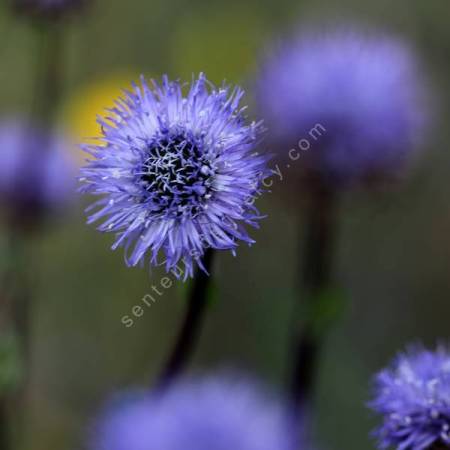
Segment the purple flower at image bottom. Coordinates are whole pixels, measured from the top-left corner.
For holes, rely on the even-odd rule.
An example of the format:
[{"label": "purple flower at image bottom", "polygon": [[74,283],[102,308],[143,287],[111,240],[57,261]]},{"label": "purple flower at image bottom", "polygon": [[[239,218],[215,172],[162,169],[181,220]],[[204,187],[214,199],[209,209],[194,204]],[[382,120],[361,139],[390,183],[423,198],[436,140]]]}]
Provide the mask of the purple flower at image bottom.
[{"label": "purple flower at image bottom", "polygon": [[435,351],[430,351],[420,347],[415,347],[399,355],[389,367],[383,370],[375,377],[374,397],[369,406],[382,417],[382,425],[377,429],[375,434],[379,443],[379,448],[384,449],[391,447],[400,450],[424,450],[430,448],[445,448],[450,447],[450,354],[447,348],[440,347]]},{"label": "purple flower at image bottom", "polygon": [[223,377],[208,377],[194,380],[190,379],[178,382],[167,391],[129,395],[112,402],[92,427],[89,450],[276,450],[294,450],[291,423],[287,418],[286,412],[279,404],[251,382],[237,378]]}]

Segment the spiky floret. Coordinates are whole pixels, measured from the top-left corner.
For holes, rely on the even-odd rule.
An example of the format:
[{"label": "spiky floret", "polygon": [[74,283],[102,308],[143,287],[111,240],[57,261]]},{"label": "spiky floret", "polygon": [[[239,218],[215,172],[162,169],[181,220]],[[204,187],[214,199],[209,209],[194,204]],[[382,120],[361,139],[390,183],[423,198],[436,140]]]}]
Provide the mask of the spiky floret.
[{"label": "spiky floret", "polygon": [[399,355],[390,367],[380,372],[375,378],[375,394],[370,406],[377,412],[383,416],[383,423],[375,433],[379,440],[380,448],[394,447],[400,450],[423,450],[434,447],[439,448],[450,447],[450,353],[444,347],[440,347],[434,352],[419,348],[413,348],[403,354]]},{"label": "spiky floret", "polygon": [[[240,103],[244,92],[238,88],[231,89],[225,85],[217,89],[201,74],[191,85],[184,97],[183,90],[186,86],[163,77],[162,84],[152,81],[151,88],[142,77],[140,86],[134,85],[131,92],[125,91],[125,97],[117,100],[109,118],[98,120],[104,132],[99,145],[87,145],[83,148],[94,157],[82,171],[83,192],[103,196],[90,207],[89,223],[104,220],[97,228],[104,232],[113,232],[118,235],[112,249],[124,245],[126,263],[132,267],[145,260],[147,254],[152,265],[164,263],[167,271],[172,270],[181,259],[186,267],[185,277],[192,276],[195,261],[202,267],[201,258],[206,248],[235,251],[240,240],[249,244],[254,242],[247,234],[244,225],[256,226],[261,216],[253,205],[255,198],[261,194],[261,181],[267,173],[266,165],[267,157],[256,154],[254,148],[262,128],[261,122],[246,123]],[[160,261],[159,255],[165,255],[165,261]]]}]

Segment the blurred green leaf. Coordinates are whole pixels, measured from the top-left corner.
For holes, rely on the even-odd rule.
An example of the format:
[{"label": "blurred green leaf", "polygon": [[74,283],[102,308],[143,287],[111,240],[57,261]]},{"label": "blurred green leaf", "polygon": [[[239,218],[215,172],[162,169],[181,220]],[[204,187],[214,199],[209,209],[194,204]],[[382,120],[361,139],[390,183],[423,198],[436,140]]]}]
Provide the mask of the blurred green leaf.
[{"label": "blurred green leaf", "polygon": [[340,320],[345,310],[347,302],[347,297],[343,289],[335,287],[330,287],[323,290],[317,295],[309,299],[305,308],[305,318],[304,318],[317,336],[322,336]]}]

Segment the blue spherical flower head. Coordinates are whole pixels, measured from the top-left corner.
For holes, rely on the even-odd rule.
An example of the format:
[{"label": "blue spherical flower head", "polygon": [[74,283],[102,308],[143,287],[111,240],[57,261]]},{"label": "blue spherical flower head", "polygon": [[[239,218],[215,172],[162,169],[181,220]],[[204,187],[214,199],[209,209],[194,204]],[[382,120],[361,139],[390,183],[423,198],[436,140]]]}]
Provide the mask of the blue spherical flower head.
[{"label": "blue spherical flower head", "polygon": [[419,348],[411,349],[407,353],[399,355],[392,365],[378,374],[375,380],[375,395],[370,405],[373,409],[383,417],[383,423],[376,432],[381,449],[392,447],[401,450],[423,450],[431,448],[437,449],[450,447],[450,353],[442,347],[433,352]]},{"label": "blue spherical flower head", "polygon": [[286,160],[291,154],[298,168],[304,170],[308,176],[318,177],[334,188],[345,188],[371,181],[388,181],[402,174],[424,131],[425,117],[424,98],[421,80],[412,52],[400,41],[381,35],[370,35],[356,31],[335,31],[321,34],[317,32],[304,32],[285,44],[264,61],[257,83],[257,89],[260,111],[271,132],[272,144]]},{"label": "blue spherical flower head", "polygon": [[89,223],[101,220],[100,231],[117,233],[113,249],[124,245],[127,265],[135,266],[147,257],[152,264],[160,264],[159,255],[164,256],[166,269],[171,270],[182,260],[186,268],[185,277],[192,276],[195,261],[202,267],[201,258],[206,248],[235,251],[240,240],[250,245],[254,242],[247,233],[245,225],[257,226],[260,215],[252,203],[261,192],[261,181],[267,173],[266,158],[255,153],[254,148],[262,127],[260,123],[247,124],[239,104],[244,92],[237,87],[232,92],[228,86],[217,89],[202,75],[192,83],[185,97],[183,93],[184,86],[177,82],[170,82],[165,76],[161,85],[153,81],[152,88],[144,80],[123,98],[118,100],[110,118],[99,121],[103,128],[102,142],[98,145],[88,145],[84,148],[94,157],[82,171],[83,191],[102,196],[90,209],[99,209],[89,217]]},{"label": "blue spherical flower head", "polygon": [[294,450],[291,425],[286,413],[278,403],[264,394],[250,382],[238,379],[214,377],[198,380],[184,380],[172,386],[167,392],[132,396],[124,400],[119,400],[110,405],[92,429],[89,448],[95,450]]}]

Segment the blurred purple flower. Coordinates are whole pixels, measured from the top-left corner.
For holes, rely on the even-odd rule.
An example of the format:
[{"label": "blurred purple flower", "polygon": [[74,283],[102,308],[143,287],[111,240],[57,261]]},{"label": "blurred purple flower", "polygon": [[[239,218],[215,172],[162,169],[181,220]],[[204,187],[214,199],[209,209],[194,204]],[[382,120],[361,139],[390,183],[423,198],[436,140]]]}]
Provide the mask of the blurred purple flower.
[{"label": "blurred purple flower", "polygon": [[141,87],[134,85],[134,92],[126,92],[126,97],[116,101],[116,107],[111,110],[112,117],[99,121],[103,129],[103,140],[98,146],[88,145],[83,148],[94,157],[82,171],[83,192],[103,196],[88,210],[99,209],[90,215],[88,223],[104,219],[98,230],[105,232],[112,232],[118,235],[113,247],[125,246],[127,264],[133,266],[144,262],[147,254],[151,263],[156,265],[160,253],[164,254],[166,270],[172,270],[181,259],[186,267],[185,276],[192,276],[195,261],[202,267],[201,258],[206,248],[236,250],[239,239],[251,245],[254,241],[248,235],[243,224],[256,226],[260,215],[251,202],[261,191],[261,181],[266,171],[266,158],[253,152],[255,143],[261,130],[261,123],[246,124],[243,109],[238,106],[244,92],[237,88],[231,91],[226,85],[217,90],[201,75],[192,84],[185,98],[182,93],[183,84],[171,82],[165,76],[161,85],[155,82],[151,90],[143,78]]},{"label": "blurred purple flower", "polygon": [[376,432],[380,448],[384,449],[392,446],[400,450],[423,450],[434,447],[441,448],[450,447],[450,355],[447,349],[441,347],[434,352],[428,351],[422,348],[416,348],[398,356],[391,366],[378,374],[375,380],[375,396],[370,405],[375,411],[383,416],[383,423]]},{"label": "blurred purple flower", "polygon": [[15,9],[20,12],[32,16],[52,18],[57,18],[64,14],[71,12],[85,5],[90,0],[11,0]]},{"label": "blurred purple flower", "polygon": [[278,403],[262,394],[254,385],[240,379],[214,377],[197,380],[182,381],[161,393],[138,395],[117,401],[109,406],[92,431],[92,437],[89,448],[93,450],[263,450],[293,450],[291,429],[285,412]]},{"label": "blurred purple flower", "polygon": [[60,136],[54,135],[20,120],[7,120],[0,122],[0,201],[9,211],[13,217],[24,221],[33,220],[43,214],[55,212],[65,206],[74,193],[74,169],[73,164],[68,154],[68,143]]},{"label": "blurred purple flower", "polygon": [[[301,34],[264,62],[257,84],[257,89],[260,111],[266,121],[274,147],[287,155],[290,148],[297,148],[300,139],[305,138],[310,141],[311,147],[297,164],[335,187],[344,187],[374,179],[386,179],[399,174],[423,135],[426,115],[421,83],[412,54],[401,42],[382,36],[369,36],[356,32],[337,31],[323,35],[312,33]],[[308,133],[319,124],[322,128],[316,128],[315,137]]]}]

